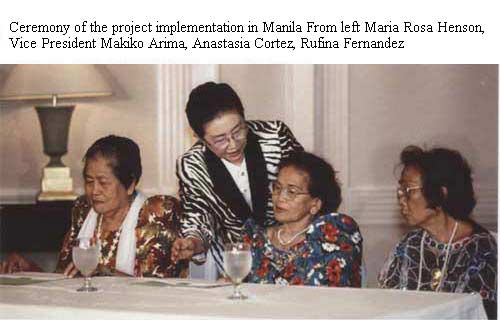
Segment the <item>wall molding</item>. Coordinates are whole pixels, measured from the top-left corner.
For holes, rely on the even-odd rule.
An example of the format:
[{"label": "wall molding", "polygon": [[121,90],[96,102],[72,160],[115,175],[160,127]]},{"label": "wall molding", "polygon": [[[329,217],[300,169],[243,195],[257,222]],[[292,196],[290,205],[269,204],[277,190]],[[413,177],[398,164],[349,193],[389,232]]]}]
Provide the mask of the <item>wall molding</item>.
[{"label": "wall molding", "polygon": [[342,193],[344,197],[341,209],[345,211],[349,211],[351,201],[349,189],[350,185],[349,146],[350,141],[349,134],[349,72],[348,65],[317,65],[315,71],[315,104],[317,108],[315,116],[315,127],[317,128],[315,136],[315,152],[321,155],[332,164],[338,173],[338,177],[342,184]]},{"label": "wall molding", "polygon": [[185,115],[184,109],[189,96],[190,91],[197,85],[210,80],[216,81],[218,77],[218,65],[191,65],[169,64],[168,65],[158,65],[158,100],[157,109],[158,117],[157,128],[158,166],[157,170],[158,174],[158,179],[155,186],[147,189],[146,194],[163,194],[176,195],[178,191],[178,184],[175,172],[176,162],[178,158],[193,144],[196,139],[190,128]]},{"label": "wall molding", "polygon": [[[349,190],[351,202],[351,210],[347,212],[350,215],[361,225],[404,225],[404,221],[399,213],[399,208],[396,197],[395,187],[383,187],[379,188],[353,188]],[[489,226],[497,226],[498,213],[497,190],[495,186],[475,187],[477,203],[476,207],[473,213],[473,217],[478,223]]]},{"label": "wall molding", "polygon": [[282,78],[283,121],[291,128],[293,134],[300,137],[300,141],[306,150],[313,150],[314,146],[314,134],[315,130],[314,125],[314,116],[315,112],[314,99],[314,67],[313,65],[283,65]]}]

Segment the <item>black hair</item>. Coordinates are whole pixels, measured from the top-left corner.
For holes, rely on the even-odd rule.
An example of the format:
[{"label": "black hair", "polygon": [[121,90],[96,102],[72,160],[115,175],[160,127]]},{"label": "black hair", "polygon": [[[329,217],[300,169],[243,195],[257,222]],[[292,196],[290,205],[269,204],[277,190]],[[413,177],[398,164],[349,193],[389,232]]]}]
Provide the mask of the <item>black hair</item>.
[{"label": "black hair", "polygon": [[308,174],[309,178],[308,192],[313,197],[318,198],[323,202],[319,212],[320,215],[332,212],[336,212],[342,200],[341,195],[341,190],[340,185],[336,177],[335,171],[330,164],[320,157],[308,152],[303,151],[294,153],[280,163],[279,170],[291,166]]},{"label": "black hair", "polygon": [[207,82],[198,86],[191,91],[186,107],[186,113],[188,121],[192,129],[200,138],[204,138],[204,126],[219,115],[229,111],[235,111],[244,118],[244,110],[240,99],[234,90],[228,84],[224,83]]},{"label": "black hair", "polygon": [[[418,170],[421,175],[423,194],[428,204],[428,207],[434,209],[440,206],[443,211],[454,218],[461,220],[467,220],[476,204],[473,186],[472,171],[467,161],[458,151],[445,148],[434,148],[429,150],[425,150],[417,146],[410,145],[404,148],[400,156],[401,163],[404,167],[413,166]],[[442,191],[443,186],[447,191],[447,195]]]},{"label": "black hair", "polygon": [[128,189],[133,182],[138,183],[142,174],[142,167],[139,146],[132,140],[128,138],[112,135],[104,137],[94,142],[84,155],[83,160],[85,164],[83,173],[85,174],[88,159],[94,159],[99,156],[108,160],[114,174],[123,186]]}]

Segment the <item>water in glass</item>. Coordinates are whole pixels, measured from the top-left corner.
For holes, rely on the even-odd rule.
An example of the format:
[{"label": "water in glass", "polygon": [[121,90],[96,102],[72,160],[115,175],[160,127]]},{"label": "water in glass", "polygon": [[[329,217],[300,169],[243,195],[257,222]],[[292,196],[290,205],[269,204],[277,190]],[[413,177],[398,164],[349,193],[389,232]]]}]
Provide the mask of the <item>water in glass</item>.
[{"label": "water in glass", "polygon": [[224,267],[226,274],[230,277],[234,287],[233,294],[228,298],[238,300],[247,299],[247,296],[243,295],[240,290],[240,286],[243,279],[247,276],[251,269],[252,263],[252,257],[250,247],[248,244],[242,243],[230,243],[225,245],[224,258]]},{"label": "water in glass", "polygon": [[76,291],[80,292],[90,292],[97,291],[97,288],[91,286],[90,278],[92,273],[97,266],[99,261],[100,249],[100,243],[90,238],[83,238],[83,237],[76,240],[72,251],[73,262],[75,266],[80,272],[84,277],[84,285]]},{"label": "water in glass", "polygon": [[73,261],[78,270],[85,276],[89,276],[91,274],[98,264],[99,258],[97,245],[92,247],[88,248],[73,247]]}]

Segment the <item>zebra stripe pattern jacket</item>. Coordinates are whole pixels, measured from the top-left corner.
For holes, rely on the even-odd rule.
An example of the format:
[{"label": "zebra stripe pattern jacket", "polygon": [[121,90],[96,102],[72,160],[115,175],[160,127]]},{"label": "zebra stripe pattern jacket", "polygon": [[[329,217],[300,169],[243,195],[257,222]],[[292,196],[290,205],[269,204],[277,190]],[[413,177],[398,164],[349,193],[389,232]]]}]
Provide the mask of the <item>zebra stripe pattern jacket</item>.
[{"label": "zebra stripe pattern jacket", "polygon": [[221,160],[214,154],[200,141],[196,143],[184,154],[177,160],[177,176],[179,180],[179,193],[183,209],[183,213],[180,220],[181,226],[181,233],[183,237],[191,236],[202,240],[210,250],[216,262],[219,271],[223,271],[222,244],[228,242],[240,241],[244,222],[251,217],[260,225],[267,226],[275,223],[269,184],[276,179],[279,162],[286,158],[292,153],[303,149],[287,126],[282,121],[246,121],[249,129],[245,151],[245,156],[251,191],[253,212],[249,207]]}]

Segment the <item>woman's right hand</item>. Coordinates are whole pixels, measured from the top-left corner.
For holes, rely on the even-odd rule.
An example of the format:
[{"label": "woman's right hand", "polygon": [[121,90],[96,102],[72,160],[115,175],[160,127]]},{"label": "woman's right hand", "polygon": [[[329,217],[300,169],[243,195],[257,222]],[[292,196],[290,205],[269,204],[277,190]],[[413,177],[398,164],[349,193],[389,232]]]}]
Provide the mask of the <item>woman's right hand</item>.
[{"label": "woman's right hand", "polygon": [[190,237],[185,238],[180,238],[176,239],[172,245],[171,260],[175,262],[186,259],[191,259],[193,255],[198,253],[203,252],[203,244],[201,240],[196,238]]},{"label": "woman's right hand", "polygon": [[78,274],[78,270],[74,264],[73,262],[70,262],[66,268],[63,273],[66,277],[72,278],[76,276]]}]

